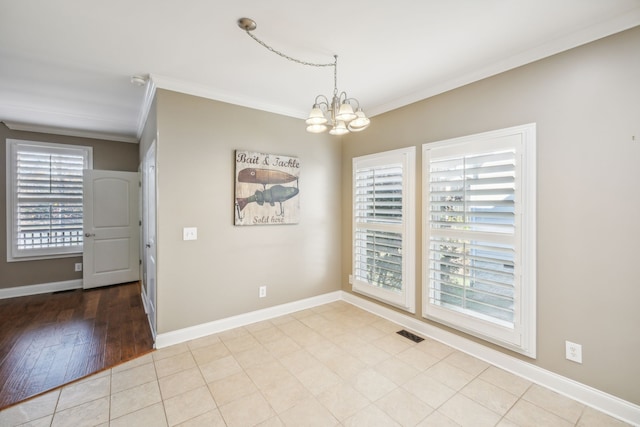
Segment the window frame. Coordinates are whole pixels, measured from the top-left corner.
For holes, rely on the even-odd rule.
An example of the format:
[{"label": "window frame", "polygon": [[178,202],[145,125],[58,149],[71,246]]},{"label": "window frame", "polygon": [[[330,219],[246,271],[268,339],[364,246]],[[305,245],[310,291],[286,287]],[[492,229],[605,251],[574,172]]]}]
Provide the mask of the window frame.
[{"label": "window frame", "polygon": [[[416,191],[416,146],[409,147],[352,158],[352,273],[349,278],[353,291],[397,307],[411,313],[416,313],[415,293],[415,200],[417,196]],[[402,224],[393,228],[401,231],[402,237],[402,292],[394,292],[358,279],[355,274],[357,258],[356,251],[356,237],[358,229],[372,227],[382,231],[390,231],[392,228],[379,223],[363,222],[358,222],[356,216],[356,178],[359,169],[370,167],[381,167],[395,165],[402,165]]]},{"label": "window frame", "polygon": [[29,249],[17,249],[17,235],[18,231],[17,220],[18,195],[17,186],[17,155],[20,150],[31,148],[40,153],[54,153],[59,154],[68,153],[76,155],[82,155],[84,159],[83,169],[93,169],[93,148],[89,146],[76,145],[14,139],[6,139],[6,220],[7,262],[13,262],[72,257],[77,257],[83,253],[83,244],[70,246]]},{"label": "window frame", "polygon": [[[536,123],[523,125],[425,144],[422,147],[422,199],[423,203],[422,210],[423,221],[422,266],[423,317],[444,324],[532,358],[536,358]],[[512,144],[516,148],[516,188],[518,204],[516,208],[517,226],[514,235],[515,260],[514,283],[514,328],[503,325],[499,322],[482,319],[430,303],[430,242],[431,238],[430,213],[430,162],[432,150],[447,150],[461,154],[489,152],[495,147],[510,144],[505,140],[516,137],[519,141]]]}]

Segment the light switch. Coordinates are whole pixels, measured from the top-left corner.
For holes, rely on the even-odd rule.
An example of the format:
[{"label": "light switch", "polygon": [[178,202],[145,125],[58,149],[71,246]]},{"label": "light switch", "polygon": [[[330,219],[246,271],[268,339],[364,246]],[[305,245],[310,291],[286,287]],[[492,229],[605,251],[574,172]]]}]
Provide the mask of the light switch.
[{"label": "light switch", "polygon": [[195,227],[184,227],[183,230],[183,240],[187,241],[188,240],[197,240],[197,228]]}]

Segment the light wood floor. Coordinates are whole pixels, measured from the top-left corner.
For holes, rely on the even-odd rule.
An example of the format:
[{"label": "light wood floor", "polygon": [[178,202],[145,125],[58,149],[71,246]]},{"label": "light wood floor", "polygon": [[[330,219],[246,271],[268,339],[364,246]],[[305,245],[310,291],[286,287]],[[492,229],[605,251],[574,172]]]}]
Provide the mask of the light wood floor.
[{"label": "light wood floor", "polygon": [[153,340],[140,296],[140,283],[134,282],[126,284],[87,290],[76,290],[0,300],[0,410],[28,398],[142,355],[153,349]]}]

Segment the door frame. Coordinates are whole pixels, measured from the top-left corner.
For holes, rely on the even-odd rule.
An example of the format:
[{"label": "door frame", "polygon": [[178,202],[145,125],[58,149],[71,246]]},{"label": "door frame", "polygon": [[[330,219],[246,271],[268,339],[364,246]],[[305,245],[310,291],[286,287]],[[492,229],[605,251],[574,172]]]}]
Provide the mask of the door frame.
[{"label": "door frame", "polygon": [[[154,341],[155,343],[157,323],[157,181],[156,140],[154,139],[142,158],[141,167],[141,191],[142,195],[141,202],[141,226],[142,238],[140,242],[140,250],[142,263],[141,268],[142,272],[141,279],[142,298]],[[154,232],[155,238],[155,261],[154,265],[149,265],[149,248],[147,245],[149,241],[149,217],[152,213],[155,218],[155,228]],[[152,168],[154,188],[150,189],[149,169]],[[149,281],[150,273],[153,278],[151,286],[156,287],[149,293]],[[150,203],[149,196],[150,191],[153,191],[153,199],[156,203]]]}]

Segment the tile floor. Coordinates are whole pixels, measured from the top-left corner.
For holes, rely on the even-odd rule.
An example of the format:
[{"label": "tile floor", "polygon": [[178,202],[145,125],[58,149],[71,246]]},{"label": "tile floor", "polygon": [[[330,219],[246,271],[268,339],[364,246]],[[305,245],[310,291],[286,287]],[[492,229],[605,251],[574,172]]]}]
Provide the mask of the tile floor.
[{"label": "tile floor", "polygon": [[417,344],[395,333],[402,328],[395,324],[343,302],[336,302],[162,349],[0,412],[0,426],[151,426],[226,426],[230,427],[269,426],[475,426],[621,426],[625,424],[585,406],[430,339]]}]

